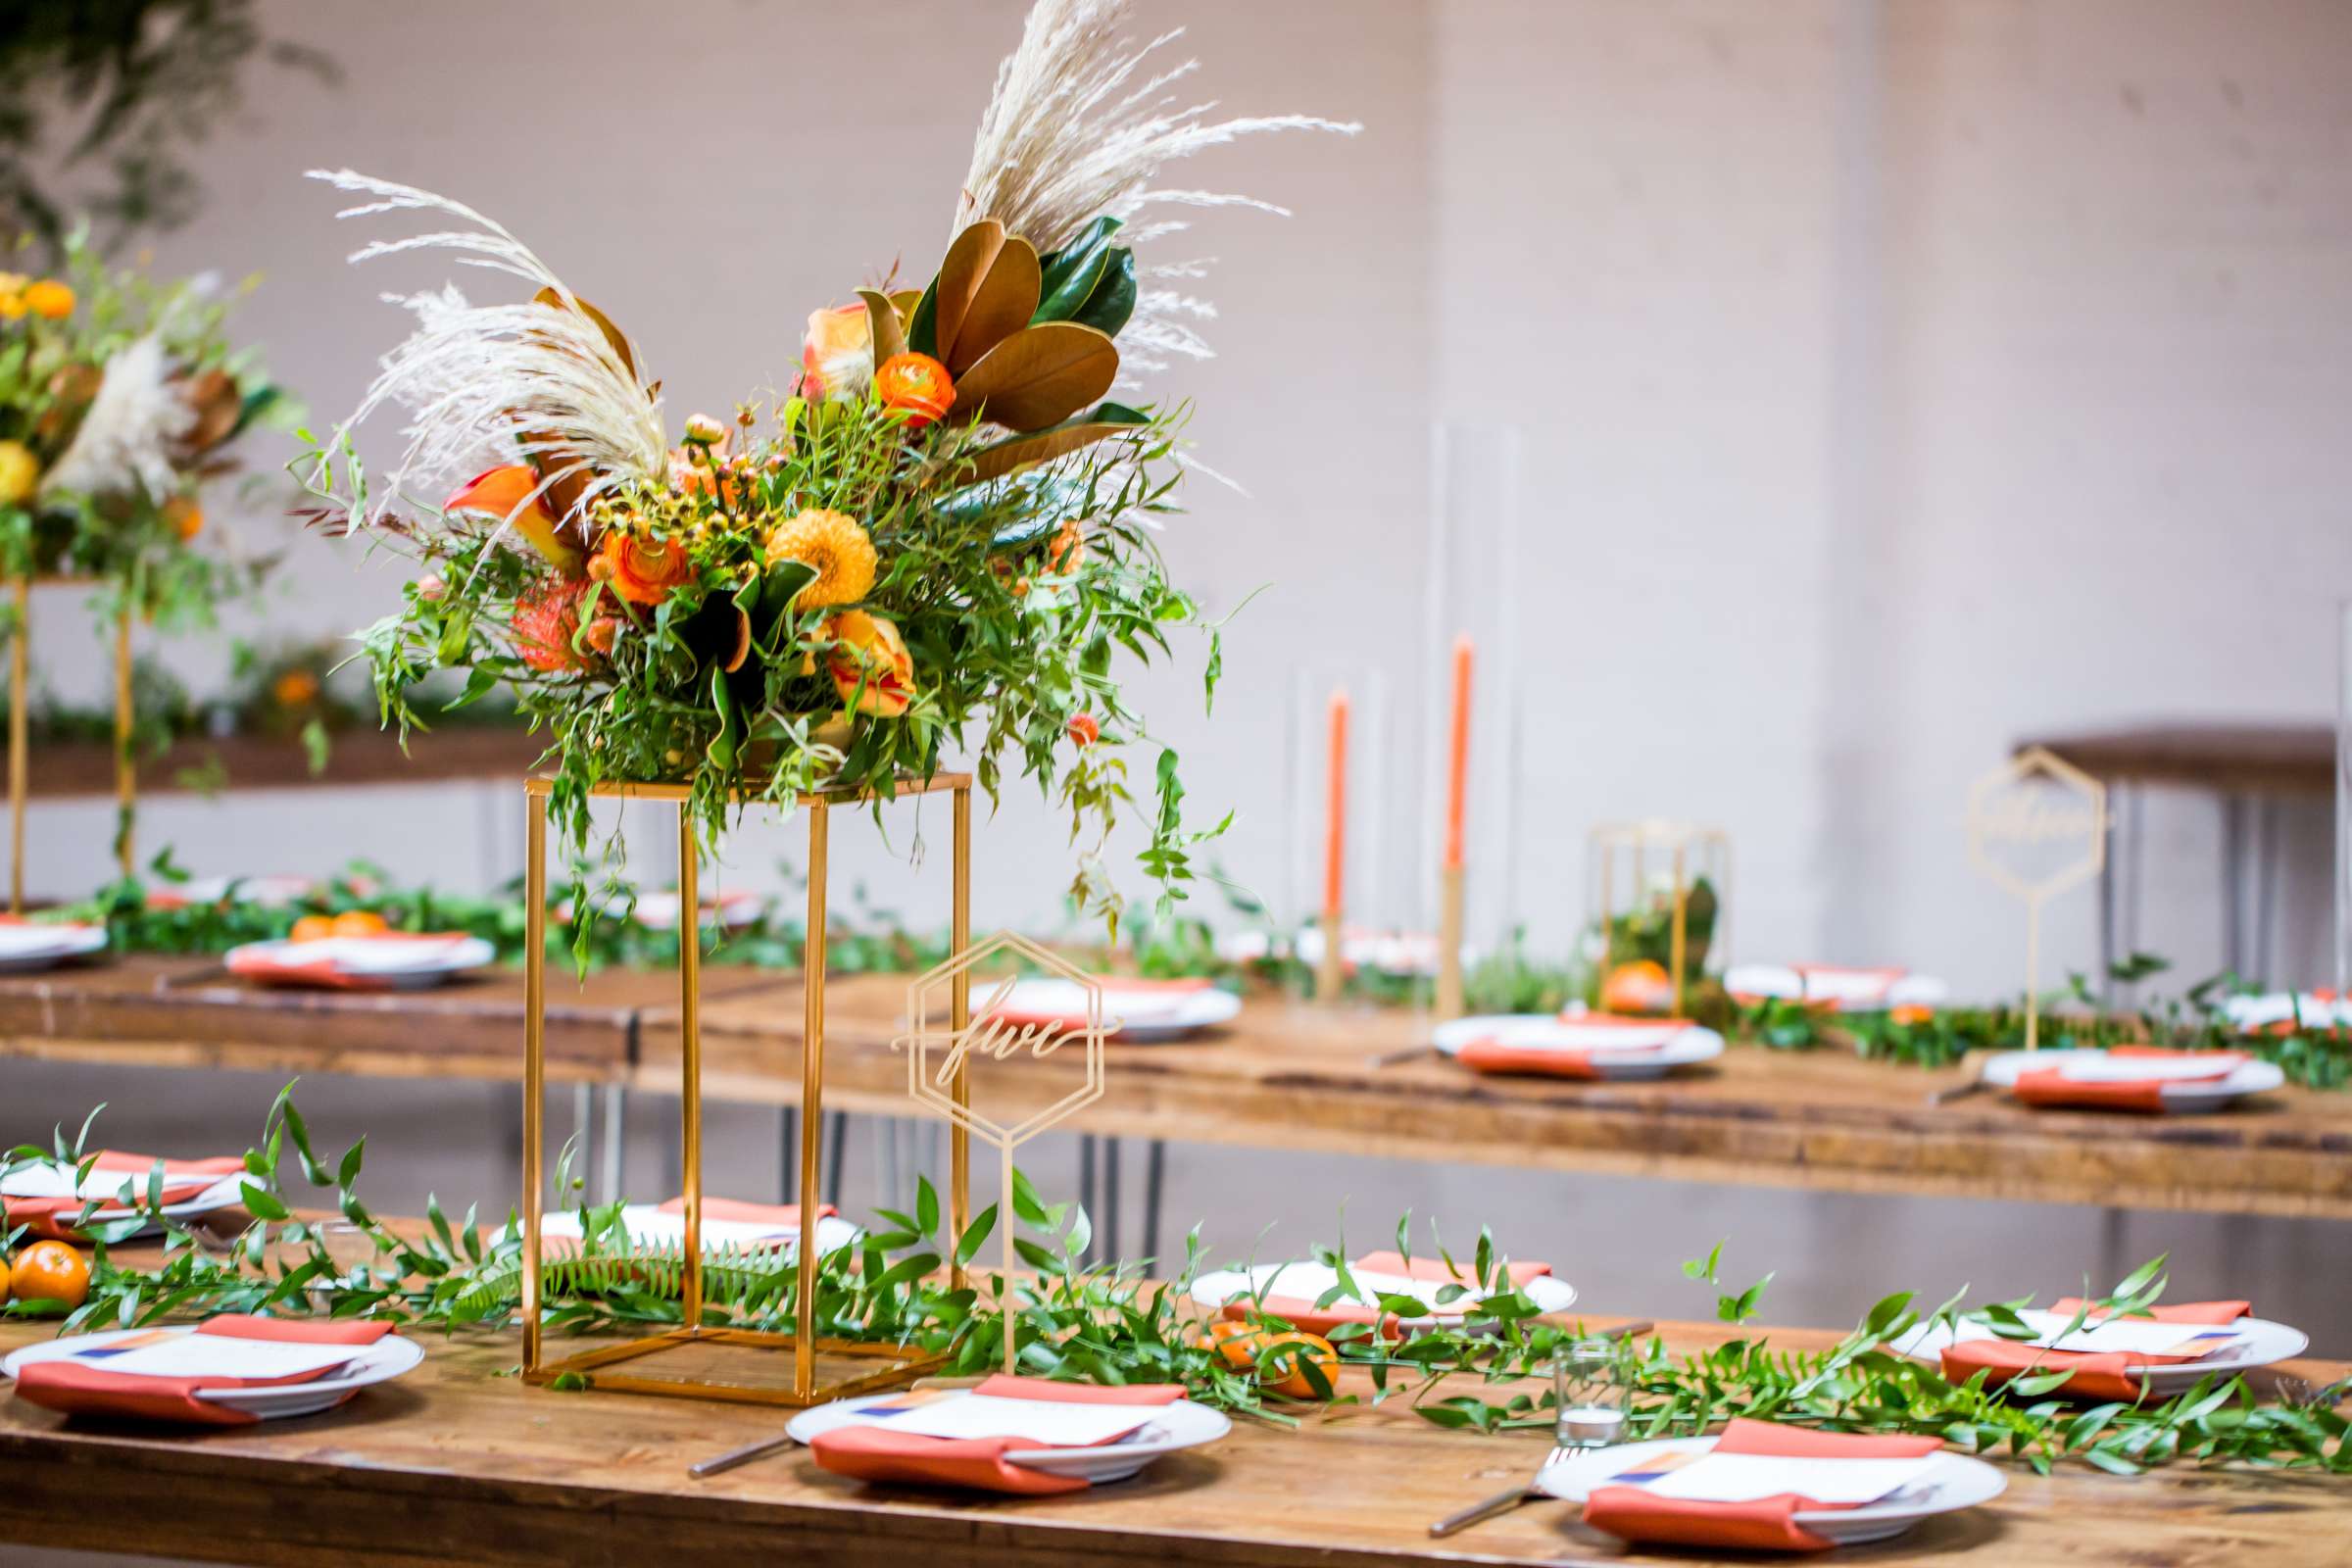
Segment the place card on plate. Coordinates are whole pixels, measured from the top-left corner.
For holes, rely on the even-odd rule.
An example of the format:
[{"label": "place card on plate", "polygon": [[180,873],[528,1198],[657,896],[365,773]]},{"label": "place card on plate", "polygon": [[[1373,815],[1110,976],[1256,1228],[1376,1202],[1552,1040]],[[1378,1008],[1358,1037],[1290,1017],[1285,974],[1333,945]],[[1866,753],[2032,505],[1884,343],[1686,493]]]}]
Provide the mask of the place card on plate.
[{"label": "place card on plate", "polygon": [[857,1412],[857,1421],[910,1435],[949,1440],[1011,1437],[1049,1447],[1094,1446],[1119,1439],[1147,1425],[1160,1414],[1160,1406],[1024,1399],[947,1390],[919,1390],[879,1404],[868,1404]]},{"label": "place card on plate", "polygon": [[229,1378],[265,1381],[290,1378],[343,1366],[365,1351],[366,1346],[248,1338],[229,1334],[203,1334],[170,1329],[76,1349],[67,1358],[76,1363],[126,1376],[169,1378]]},{"label": "place card on plate", "polygon": [[1791,1494],[1830,1508],[1855,1507],[1875,1502],[1919,1483],[1936,1463],[1935,1456],[1907,1458],[1823,1458],[1708,1451],[1704,1453],[1669,1453],[1645,1462],[1642,1468],[1612,1477],[1607,1484],[1638,1487],[1657,1496],[1689,1501],[1741,1502]]}]

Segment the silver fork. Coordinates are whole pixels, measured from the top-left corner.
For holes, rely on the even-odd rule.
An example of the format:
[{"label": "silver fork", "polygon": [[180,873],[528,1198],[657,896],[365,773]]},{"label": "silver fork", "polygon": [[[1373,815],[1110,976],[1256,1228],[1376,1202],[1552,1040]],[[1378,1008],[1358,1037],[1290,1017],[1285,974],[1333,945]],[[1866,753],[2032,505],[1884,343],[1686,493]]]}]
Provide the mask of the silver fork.
[{"label": "silver fork", "polygon": [[2279,1375],[2275,1380],[2276,1392],[2282,1402],[2297,1408],[2331,1408],[2352,1391],[2352,1378],[2343,1379],[2323,1388],[2295,1375]]}]

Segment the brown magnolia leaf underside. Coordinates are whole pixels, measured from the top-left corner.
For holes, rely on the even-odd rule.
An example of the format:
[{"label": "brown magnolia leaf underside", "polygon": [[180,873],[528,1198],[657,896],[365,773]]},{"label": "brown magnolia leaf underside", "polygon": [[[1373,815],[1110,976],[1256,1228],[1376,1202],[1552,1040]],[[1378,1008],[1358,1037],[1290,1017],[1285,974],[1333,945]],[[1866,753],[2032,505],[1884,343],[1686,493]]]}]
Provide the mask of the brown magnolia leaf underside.
[{"label": "brown magnolia leaf underside", "polygon": [[[568,302],[597,326],[633,380],[638,374],[637,364],[628,338],[610,318],[588,301],[575,295]],[[567,302],[563,294],[552,286],[542,288],[533,296],[536,302],[560,311],[566,308]]]},{"label": "brown magnolia leaf underside", "polygon": [[943,364],[950,360],[966,313],[1006,237],[1003,224],[994,220],[983,220],[965,228],[954,241],[942,263],[934,287],[933,350]]},{"label": "brown magnolia leaf underside", "polygon": [[996,255],[962,318],[960,328],[949,353],[943,359],[952,376],[960,376],[989,351],[1028,324],[1037,310],[1042,291],[1042,271],[1037,252],[1026,240],[1013,236],[1007,238]]},{"label": "brown magnolia leaf underside", "polygon": [[954,416],[964,420],[982,416],[1015,431],[1036,431],[1059,422],[1105,396],[1116,376],[1119,357],[1110,337],[1096,329],[1069,322],[1047,322],[1025,327],[994,347],[957,379]]},{"label": "brown magnolia leaf underside", "polygon": [[906,351],[906,341],[898,309],[888,296],[876,290],[860,288],[857,293],[867,309],[873,364],[878,368],[894,357]]},{"label": "brown magnolia leaf underside", "polygon": [[1043,430],[1002,441],[973,453],[968,468],[958,470],[958,485],[985,482],[1065,456],[1109,436],[1134,433],[1139,427],[1133,424],[1095,422]]}]

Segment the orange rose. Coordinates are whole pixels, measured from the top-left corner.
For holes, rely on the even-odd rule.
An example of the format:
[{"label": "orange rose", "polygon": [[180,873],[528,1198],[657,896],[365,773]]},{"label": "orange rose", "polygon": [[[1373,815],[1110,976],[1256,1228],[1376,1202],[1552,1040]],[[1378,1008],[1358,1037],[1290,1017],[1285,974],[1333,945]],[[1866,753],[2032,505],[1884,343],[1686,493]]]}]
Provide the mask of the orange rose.
[{"label": "orange rose", "polygon": [[874,392],[885,407],[906,414],[906,427],[914,431],[937,421],[946,415],[956,398],[955,386],[945,366],[931,356],[905,351],[884,362],[874,372]]},{"label": "orange rose", "polygon": [[599,551],[589,564],[589,577],[608,583],[616,595],[633,603],[651,606],[665,600],[674,588],[694,577],[694,569],[682,541],[642,538],[618,528],[609,530]]},{"label": "orange rose", "polygon": [[36,315],[52,319],[60,319],[71,314],[75,306],[75,294],[72,287],[56,279],[40,279],[29,284],[23,290],[22,297],[24,307]]},{"label": "orange rose", "polygon": [[871,321],[863,302],[814,311],[809,316],[803,356],[804,371],[801,392],[811,399],[836,398],[854,395],[872,375]]},{"label": "orange rose", "polygon": [[1067,733],[1074,744],[1081,749],[1089,747],[1100,738],[1100,724],[1090,713],[1081,713],[1072,717],[1067,723]]},{"label": "orange rose", "polygon": [[319,695],[319,682],[312,672],[302,669],[294,669],[281,674],[274,683],[272,690],[274,699],[280,707],[291,709],[305,707]]},{"label": "orange rose", "polygon": [[826,656],[826,667],[844,704],[856,703],[858,711],[893,717],[905,713],[913,697],[913,669],[911,658],[894,622],[860,611],[847,611],[826,618],[819,633],[836,644]]}]

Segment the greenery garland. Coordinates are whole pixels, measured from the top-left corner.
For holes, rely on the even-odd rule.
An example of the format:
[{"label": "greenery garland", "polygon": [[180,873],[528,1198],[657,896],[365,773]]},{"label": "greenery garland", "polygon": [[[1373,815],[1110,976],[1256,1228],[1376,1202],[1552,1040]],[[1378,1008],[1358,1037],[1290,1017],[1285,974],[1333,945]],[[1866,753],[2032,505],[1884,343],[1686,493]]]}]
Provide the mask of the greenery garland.
[{"label": "greenery garland", "polygon": [[[2325,1399],[2298,1405],[2264,1401],[2242,1377],[2208,1377],[2175,1399],[2080,1404],[2053,1396],[2065,1373],[2028,1374],[1995,1391],[1981,1371],[1960,1384],[1885,1347],[1920,1323],[1983,1323],[2004,1338],[2031,1338],[2016,1300],[1966,1308],[1959,1295],[1924,1313],[1901,1292],[1883,1298],[1830,1350],[1786,1352],[1745,1332],[1701,1353],[1673,1353],[1659,1337],[1630,1348],[1633,1439],[1694,1435],[1741,1414],[1835,1431],[1933,1435],[1962,1449],[2016,1458],[2042,1472],[2073,1458],[2120,1475],[2178,1461],[2352,1473],[2351,1422]],[[1016,1250],[1033,1275],[1011,1283],[1018,1365],[1027,1374],[1105,1384],[1179,1382],[1200,1401],[1249,1417],[1288,1423],[1314,1409],[1399,1400],[1434,1425],[1490,1432],[1549,1427],[1551,1395],[1539,1381],[1581,1324],[1545,1319],[1510,1279],[1506,1257],[1485,1230],[1465,1261],[1434,1248],[1461,1283],[1441,1289],[1440,1303],[1478,1298],[1477,1324],[1380,1335],[1367,1324],[1332,1334],[1338,1363],[1367,1376],[1372,1394],[1341,1393],[1311,1354],[1240,1365],[1209,1334],[1186,1292],[1205,1262],[1196,1229],[1172,1280],[1147,1282],[1144,1262],[1085,1265],[1090,1224],[1076,1204],[1047,1204],[1025,1178],[1015,1179]],[[136,1215],[86,1227],[98,1245],[87,1300],[68,1311],[61,1302],[10,1301],[8,1316],[60,1316],[65,1333],[232,1310],[371,1318],[455,1333],[508,1329],[518,1306],[522,1235],[514,1215],[488,1232],[472,1210],[454,1225],[434,1200],[418,1237],[388,1228],[357,1197],[365,1138],[329,1167],[318,1156],[288,1085],[269,1110],[262,1146],[247,1152],[244,1197],[254,1222],[220,1250],[163,1212],[162,1169],[125,1182],[114,1201]],[[994,1204],[951,1236],[936,1192],[920,1181],[913,1212],[878,1211],[879,1229],[820,1259],[815,1311],[818,1333],[941,1352],[958,1374],[990,1369],[1001,1352],[1005,1281],[989,1273],[961,1291],[947,1288],[946,1261],[979,1259],[1000,1218]],[[582,1252],[549,1268],[544,1325],[561,1334],[680,1322],[676,1252],[635,1245],[619,1229],[619,1205],[581,1205]],[[775,1254],[714,1250],[707,1262],[705,1322],[777,1327],[793,1321],[798,1273]],[[287,1160],[373,1249],[371,1258],[345,1266],[331,1255],[320,1225],[296,1215]],[[1345,1243],[1316,1252],[1339,1276],[1319,1305],[1351,1299],[1403,1317],[1427,1311],[1416,1298],[1380,1296],[1351,1280]],[[1721,1285],[1721,1247],[1684,1271],[1717,1291],[1717,1318],[1738,1328],[1753,1320],[1770,1278],[1736,1294]],[[2161,1257],[2078,1313],[2144,1309],[2165,1288]],[[164,1261],[153,1270],[121,1266],[106,1245],[153,1225],[164,1230]],[[91,1168],[84,1149],[95,1110],[73,1141],[11,1151],[7,1168],[36,1162]],[[1258,1304],[1250,1325],[1275,1335],[1292,1326]],[[1395,1228],[1397,1250],[1411,1255],[1410,1212]],[[1277,1391],[1302,1375],[1306,1397]],[[559,1182],[569,1193],[568,1151]]]}]

